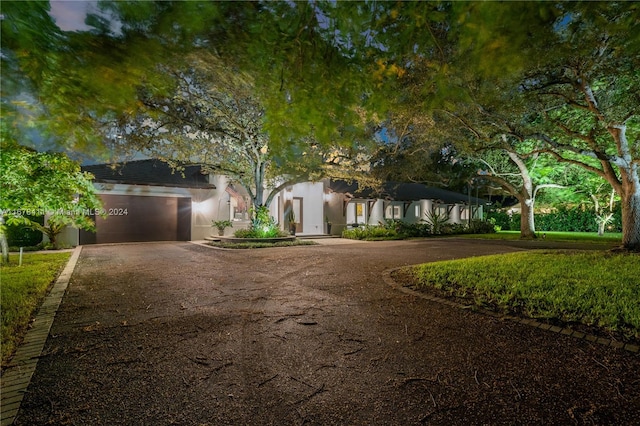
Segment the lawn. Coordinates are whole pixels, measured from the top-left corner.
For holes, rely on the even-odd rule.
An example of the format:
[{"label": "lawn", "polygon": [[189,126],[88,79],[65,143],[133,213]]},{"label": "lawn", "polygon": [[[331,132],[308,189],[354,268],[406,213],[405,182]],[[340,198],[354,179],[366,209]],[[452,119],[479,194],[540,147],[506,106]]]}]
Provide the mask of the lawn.
[{"label": "lawn", "polygon": [[45,254],[29,253],[24,254],[22,266],[18,266],[18,256],[13,254],[10,264],[2,267],[0,271],[0,307],[2,314],[1,337],[1,344],[2,366],[6,363],[25,333],[30,319],[42,302],[48,290],[70,258],[71,252],[63,253],[49,253]]},{"label": "lawn", "polygon": [[[595,232],[591,233],[583,232],[551,232],[542,231],[537,232],[538,238],[554,241],[575,241],[601,243],[621,243],[622,239],[622,233],[606,233],[602,236],[598,236]],[[501,231],[493,234],[467,234],[459,235],[459,237],[485,239],[500,239],[515,240],[520,239],[520,231]]]},{"label": "lawn", "polygon": [[432,287],[452,296],[467,298],[474,304],[506,313],[568,323],[576,322],[610,331],[616,331],[635,339],[640,338],[640,255],[597,251],[581,252],[559,251],[537,251],[485,256],[466,259],[425,264],[414,267],[410,271],[420,287]]}]

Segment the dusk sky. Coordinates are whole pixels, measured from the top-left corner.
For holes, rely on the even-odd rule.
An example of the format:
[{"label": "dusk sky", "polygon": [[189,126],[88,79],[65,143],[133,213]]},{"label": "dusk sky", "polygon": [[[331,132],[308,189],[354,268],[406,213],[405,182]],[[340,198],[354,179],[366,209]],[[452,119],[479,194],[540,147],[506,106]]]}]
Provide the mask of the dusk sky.
[{"label": "dusk sky", "polygon": [[52,0],[50,3],[51,9],[50,14],[55,20],[59,28],[64,31],[81,31],[91,29],[84,23],[88,10],[97,10],[97,0],[62,1]]}]

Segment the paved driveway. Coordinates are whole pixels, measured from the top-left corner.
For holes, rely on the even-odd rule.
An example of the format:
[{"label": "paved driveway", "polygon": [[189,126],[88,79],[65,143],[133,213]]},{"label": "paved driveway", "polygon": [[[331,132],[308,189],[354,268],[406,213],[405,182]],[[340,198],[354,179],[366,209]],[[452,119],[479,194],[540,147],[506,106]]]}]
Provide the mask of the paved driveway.
[{"label": "paved driveway", "polygon": [[188,243],[168,243],[85,246],[17,419],[16,424],[168,425],[269,424],[443,424],[632,424],[640,415],[640,357],[634,354],[426,300],[394,290],[380,278],[388,268],[430,261],[521,250],[516,245],[468,240],[435,240],[341,244],[254,250],[219,250]]}]

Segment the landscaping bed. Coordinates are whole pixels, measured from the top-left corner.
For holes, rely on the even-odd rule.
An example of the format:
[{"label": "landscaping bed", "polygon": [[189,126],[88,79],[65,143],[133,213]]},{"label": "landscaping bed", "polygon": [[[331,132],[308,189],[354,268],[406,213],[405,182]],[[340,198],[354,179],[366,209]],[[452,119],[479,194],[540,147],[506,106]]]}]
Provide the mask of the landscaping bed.
[{"label": "landscaping bed", "polygon": [[215,242],[217,241],[225,243],[272,243],[270,244],[287,241],[292,241],[297,240],[295,236],[280,237],[276,237],[264,238],[238,237],[230,236],[232,237],[222,236],[212,237],[210,241]]},{"label": "landscaping bed", "polygon": [[299,240],[294,237],[276,238],[232,238],[224,237],[217,240],[208,240],[207,245],[220,248],[239,249],[250,249],[276,247],[285,247],[307,245],[316,245],[317,243],[307,240]]}]

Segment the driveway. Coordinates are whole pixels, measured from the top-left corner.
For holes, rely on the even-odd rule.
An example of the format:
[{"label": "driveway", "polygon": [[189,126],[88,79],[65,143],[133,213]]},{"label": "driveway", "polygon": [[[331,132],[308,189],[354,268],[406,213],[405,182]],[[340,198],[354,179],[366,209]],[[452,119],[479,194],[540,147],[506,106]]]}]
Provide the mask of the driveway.
[{"label": "driveway", "polygon": [[424,262],[521,250],[518,244],[455,239],[435,239],[422,241],[355,243],[252,250],[220,250],[189,243],[166,243],[84,246],[15,424],[27,425],[60,424],[85,425],[301,425],[338,425],[609,424],[634,424],[640,416],[640,355],[423,299],[394,289],[380,278],[386,269]]}]

